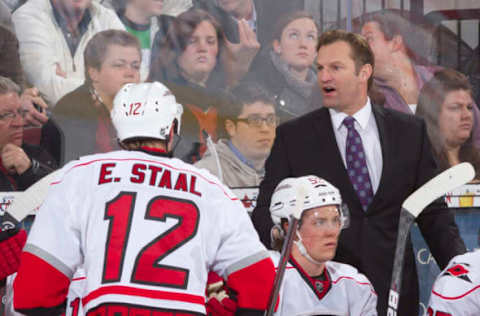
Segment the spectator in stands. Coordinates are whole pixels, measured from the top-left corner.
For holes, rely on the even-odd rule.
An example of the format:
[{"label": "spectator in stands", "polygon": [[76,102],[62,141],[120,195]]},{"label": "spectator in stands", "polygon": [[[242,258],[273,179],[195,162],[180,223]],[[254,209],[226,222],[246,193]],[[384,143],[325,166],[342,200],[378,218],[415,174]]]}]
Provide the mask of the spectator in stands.
[{"label": "spectator in stands", "polygon": [[301,9],[301,4],[303,7],[303,1],[295,0],[193,0],[194,7],[206,10],[218,20],[226,37],[225,48],[222,57],[222,61],[227,75],[228,85],[233,86],[237,84],[245,75],[249,70],[252,62],[259,51],[261,46],[265,46],[270,43],[274,25],[279,16],[292,11]]},{"label": "spectator in stands", "polygon": [[159,29],[159,22],[158,18],[162,13],[163,1],[159,0],[118,0],[113,3],[116,12],[128,32],[135,36],[139,39],[142,51],[142,63],[140,71],[142,81],[146,79],[148,75],[150,63],[151,49],[155,35]]},{"label": "spectator in stands", "polygon": [[164,11],[163,9],[164,14],[168,15],[173,16],[175,17],[191,8],[193,6],[192,1],[193,0],[165,0],[163,1],[164,5]]},{"label": "spectator in stands", "polygon": [[13,24],[11,18],[11,12],[8,6],[2,1],[0,1],[0,26],[4,27],[10,30],[13,30]]},{"label": "spectator in stands", "polygon": [[310,14],[302,11],[295,11],[284,16],[278,20],[273,36],[271,48],[264,51],[256,57],[248,74],[244,80],[257,82],[265,87],[277,100],[279,117],[284,121],[314,110],[309,99],[317,81],[317,76],[313,66],[316,55],[316,47],[318,35],[318,27]]},{"label": "spectator in stands", "polygon": [[231,106],[222,108],[220,112],[223,120],[227,138],[220,139],[213,147],[209,147],[203,158],[194,165],[200,168],[205,168],[218,177],[225,184],[230,187],[258,186],[263,179],[265,161],[268,156],[275,137],[275,129],[278,123],[278,118],[275,112],[275,100],[271,97],[260,87],[252,83],[238,86],[233,92],[234,100]]},{"label": "spectator in stands", "polygon": [[288,12],[303,9],[303,1],[295,0],[192,0],[194,6],[206,10],[217,18],[220,22],[228,40],[233,43],[239,43],[242,30],[234,23],[242,21],[245,22],[249,29],[256,33],[258,39],[262,45],[271,42],[273,30],[276,21],[278,17],[283,15]]},{"label": "spectator in stands", "polygon": [[0,75],[8,78],[15,82],[17,85],[22,86],[24,82],[23,74],[22,69],[20,62],[18,50],[18,41],[15,34],[11,30],[4,26],[0,24]]},{"label": "spectator in stands", "polygon": [[[30,145],[23,142],[23,133],[24,117],[28,110],[22,108],[20,93],[20,87],[10,79],[0,75],[0,192],[13,191],[22,191],[27,189],[31,185],[50,172],[56,167],[54,160],[47,152],[36,146]],[[25,230],[9,229],[0,233],[0,260],[2,263],[0,269],[0,284],[3,284],[7,276],[17,271],[19,264],[20,253],[26,239],[26,235]]]},{"label": "spectator in stands", "polygon": [[20,58],[28,82],[36,86],[52,106],[64,95],[80,86],[84,80],[83,52],[87,43],[97,32],[108,29],[124,29],[123,25],[113,11],[91,0],[74,1],[64,0],[30,0],[13,13],[13,20],[19,42]]},{"label": "spectator in stands", "polygon": [[[24,87],[24,76],[20,61],[18,50],[18,41],[14,33],[6,27],[0,25],[0,76],[8,78],[15,82],[19,87]],[[25,126],[39,126],[45,123],[48,119],[46,112],[47,105],[40,95],[38,89],[34,88],[29,88],[24,90],[20,97],[22,106],[24,109],[28,110],[24,119]]]},{"label": "spectator in stands", "polygon": [[52,113],[52,118],[43,129],[47,134],[53,125],[57,125],[62,133],[61,163],[63,164],[82,155],[109,151],[118,147],[110,117],[110,111],[112,107],[114,97],[120,88],[127,83],[138,83],[140,76],[139,72],[141,61],[140,45],[137,38],[126,31],[116,30],[106,30],[98,33],[90,40],[85,49],[84,55],[85,71],[85,82],[78,88],[64,96],[55,107]]},{"label": "spectator in stands", "polygon": [[473,146],[472,133],[473,123],[474,125],[473,112],[474,104],[472,96],[472,88],[466,76],[452,69],[445,69],[435,73],[432,79],[424,85],[420,93],[417,111],[417,115],[425,119],[427,126],[427,130],[439,168],[443,170],[447,169],[452,166],[465,161],[472,163],[477,173],[477,178],[480,174],[480,153],[477,148]]},{"label": "spectator in stands", "polygon": [[218,61],[224,42],[223,34],[216,20],[205,11],[198,9],[192,9],[183,13],[176,18],[165,36],[161,36],[157,33],[152,50],[152,57],[149,81],[159,81],[167,85],[176,97],[178,102],[184,105],[184,114],[182,118],[182,138],[174,152],[176,156],[188,162],[194,162],[199,160],[206,149],[204,140],[201,131],[205,130],[216,141],[218,109],[226,102],[222,97],[225,86],[223,71]]},{"label": "spectator in stands", "polygon": [[23,143],[23,130],[24,120],[27,110],[23,109],[21,105],[20,94],[20,88],[11,80],[4,77],[0,77],[0,163],[0,191],[8,191],[25,190],[32,184],[53,170],[56,166],[52,157],[44,150],[35,146]]},{"label": "spectator in stands", "polygon": [[[375,66],[374,81],[376,86],[385,98],[384,107],[396,110],[406,113],[415,114],[417,105],[419,93],[424,84],[432,78],[435,72],[441,68],[434,66],[427,66],[416,64],[412,61],[413,54],[407,42],[408,34],[414,31],[412,23],[407,19],[393,12],[385,11],[381,11],[369,14],[362,18],[363,25],[360,32],[365,36],[375,56]],[[480,147],[480,111],[475,105],[474,110],[474,121],[473,138],[475,146]]]}]

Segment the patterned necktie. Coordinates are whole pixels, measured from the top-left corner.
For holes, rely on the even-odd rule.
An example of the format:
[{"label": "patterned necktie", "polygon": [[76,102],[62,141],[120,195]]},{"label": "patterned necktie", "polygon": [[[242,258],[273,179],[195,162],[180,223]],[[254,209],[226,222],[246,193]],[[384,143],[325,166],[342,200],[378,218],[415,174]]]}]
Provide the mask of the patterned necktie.
[{"label": "patterned necktie", "polygon": [[348,130],[346,142],[346,158],[348,174],[352,184],[359,198],[364,211],[366,211],[373,198],[373,191],[367,166],[365,153],[360,135],[354,126],[355,119],[349,116],[344,119],[343,123]]}]

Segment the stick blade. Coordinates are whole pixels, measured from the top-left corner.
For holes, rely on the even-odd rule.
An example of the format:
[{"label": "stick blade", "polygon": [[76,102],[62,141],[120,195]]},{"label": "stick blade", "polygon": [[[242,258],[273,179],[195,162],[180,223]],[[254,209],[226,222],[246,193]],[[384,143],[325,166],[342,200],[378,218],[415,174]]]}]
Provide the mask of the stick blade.
[{"label": "stick blade", "polygon": [[408,197],[401,206],[416,218],[420,214],[423,209],[435,200],[450,191],[472,180],[475,175],[475,171],[472,165],[467,162],[463,162],[444,171],[427,182]]}]

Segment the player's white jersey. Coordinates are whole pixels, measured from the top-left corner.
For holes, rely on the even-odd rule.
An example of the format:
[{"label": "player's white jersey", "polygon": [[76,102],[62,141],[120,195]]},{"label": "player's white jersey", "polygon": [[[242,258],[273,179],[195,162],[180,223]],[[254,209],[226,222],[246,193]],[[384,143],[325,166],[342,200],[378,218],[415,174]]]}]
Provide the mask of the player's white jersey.
[{"label": "player's white jersey", "polygon": [[[68,290],[67,301],[65,312],[64,316],[84,316],[83,309],[81,302],[81,298],[83,297],[83,291],[85,287],[85,277],[83,269],[80,269],[76,271]],[[4,316],[23,316],[24,314],[15,311],[13,304],[14,297],[13,284],[17,273],[9,275],[6,279],[4,302],[3,301],[5,308],[4,312]]]},{"label": "player's white jersey", "polygon": [[429,306],[427,312],[428,316],[476,316],[480,315],[480,250],[457,256],[452,259],[445,270],[440,273],[433,286],[430,298]]},{"label": "player's white jersey", "polygon": [[[377,315],[376,305],[377,303],[377,296],[371,284],[367,278],[350,265],[329,261],[325,265],[326,269],[323,275],[324,279],[320,280],[314,279],[307,275],[296,261],[292,257],[287,264],[280,292],[278,308],[274,315],[279,316],[320,315],[365,316]],[[275,251],[271,251],[271,257],[277,267],[281,255]]]},{"label": "player's white jersey", "polygon": [[224,277],[270,256],[260,242],[246,211],[236,196],[215,177],[206,171],[198,169],[177,159],[158,157],[137,151],[117,151],[111,153],[86,156],[65,166],[63,172],[53,184],[47,197],[39,211],[27,241],[24,251],[41,258],[70,278],[79,265],[83,265],[87,277],[82,302],[86,312],[107,306],[101,304],[116,303],[141,308],[145,306],[205,313],[205,289],[208,271],[212,270]]}]

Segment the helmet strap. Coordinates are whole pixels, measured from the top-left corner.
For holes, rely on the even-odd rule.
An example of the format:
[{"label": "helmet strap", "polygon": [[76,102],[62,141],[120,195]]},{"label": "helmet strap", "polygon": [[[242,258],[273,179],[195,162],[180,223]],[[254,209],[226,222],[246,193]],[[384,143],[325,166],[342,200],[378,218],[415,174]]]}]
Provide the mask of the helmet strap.
[{"label": "helmet strap", "polygon": [[312,263],[317,265],[321,265],[322,263],[312,258],[308,253],[302,241],[301,235],[300,234],[297,229],[296,234],[299,240],[295,241],[294,242],[296,246],[297,246],[299,251],[306,259]]}]

